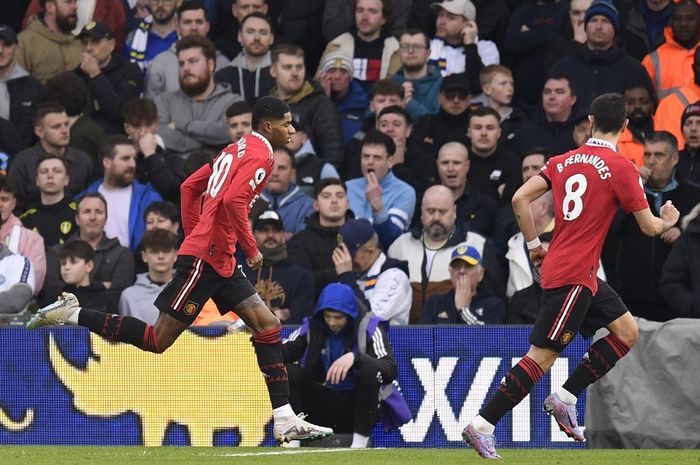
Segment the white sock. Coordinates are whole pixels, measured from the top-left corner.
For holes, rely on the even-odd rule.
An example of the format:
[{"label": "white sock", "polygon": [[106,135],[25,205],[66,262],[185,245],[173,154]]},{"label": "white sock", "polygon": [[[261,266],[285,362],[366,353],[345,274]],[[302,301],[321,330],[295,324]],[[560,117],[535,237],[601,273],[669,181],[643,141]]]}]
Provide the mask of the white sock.
[{"label": "white sock", "polygon": [[575,405],[577,401],[577,397],[572,394],[568,391],[562,387],[560,387],[556,392],[556,393],[563,402],[568,404],[571,405]]},{"label": "white sock", "polygon": [[365,436],[358,433],[353,433],[353,439],[352,443],[350,447],[353,448],[367,448],[367,447],[369,440],[369,436]]},{"label": "white sock", "polygon": [[279,420],[286,417],[295,416],[295,414],[292,409],[290,404],[286,404],[282,406],[274,409],[273,410],[273,416],[275,421]]},{"label": "white sock", "polygon": [[66,323],[72,325],[76,325],[76,327],[79,323],[79,314],[81,309],[80,307],[70,315],[66,321]]},{"label": "white sock", "polygon": [[494,433],[495,429],[495,425],[493,425],[487,421],[481,416],[477,415],[472,422],[474,429],[478,432],[482,434],[488,434],[490,435]]}]

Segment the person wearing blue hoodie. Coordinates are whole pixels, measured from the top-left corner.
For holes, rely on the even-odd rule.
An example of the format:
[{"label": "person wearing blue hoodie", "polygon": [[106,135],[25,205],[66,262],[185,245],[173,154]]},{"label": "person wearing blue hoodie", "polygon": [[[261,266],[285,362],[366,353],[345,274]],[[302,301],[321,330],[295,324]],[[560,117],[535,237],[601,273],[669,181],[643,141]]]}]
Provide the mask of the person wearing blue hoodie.
[{"label": "person wearing blue hoodie", "polygon": [[104,172],[104,176],[88,186],[86,190],[76,198],[80,199],[86,192],[99,192],[107,200],[107,219],[105,230],[107,236],[117,238],[122,246],[131,248],[132,253],[136,251],[141,241],[145,228],[144,212],[151,203],[163,201],[162,196],[149,184],[142,184],[135,179],[137,150],[133,141],[125,136],[116,135],[106,137],[106,144],[100,151]]},{"label": "person wearing blue hoodie", "polygon": [[391,346],[381,319],[366,311],[364,305],[360,306],[351,286],[340,283],[331,283],[324,288],[320,295],[313,316],[305,319],[303,325],[291,334],[282,346],[283,357],[288,371],[291,395],[291,403],[294,410],[306,412],[310,421],[333,427],[336,432],[353,432],[352,448],[367,448],[370,434],[379,417],[378,401],[380,386],[393,383],[397,370]]},{"label": "person wearing blue hoodie", "polygon": [[440,109],[438,98],[443,77],[438,67],[428,64],[428,59],[430,55],[430,40],[426,33],[419,29],[408,29],[400,35],[399,56],[402,66],[392,78],[403,85],[405,92],[404,100],[405,108],[411,117],[412,123],[417,123],[419,117],[428,114],[436,114]]}]

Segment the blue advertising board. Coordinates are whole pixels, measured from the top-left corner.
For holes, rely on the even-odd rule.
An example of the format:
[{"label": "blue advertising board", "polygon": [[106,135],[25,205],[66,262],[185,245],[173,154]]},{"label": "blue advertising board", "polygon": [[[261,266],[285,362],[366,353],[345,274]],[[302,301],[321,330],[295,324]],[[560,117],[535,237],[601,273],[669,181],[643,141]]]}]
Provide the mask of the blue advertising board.
[{"label": "blue advertising board", "polygon": [[[0,327],[0,444],[142,445],[251,446],[276,444],[271,434],[271,408],[248,334],[208,329],[185,332],[169,350],[160,355],[143,352],[129,345],[106,342],[84,329],[65,327],[28,331],[20,327]],[[378,425],[373,432],[373,443],[379,447],[464,447],[460,432],[496,388],[510,367],[528,350],[529,326],[450,327],[392,327],[389,334],[396,358],[402,391],[415,419],[397,430],[384,433]],[[576,338],[530,395],[499,423],[496,434],[499,447],[553,448],[584,447],[565,437],[541,408],[544,398],[567,378],[588,347],[588,341]],[[578,403],[580,420],[585,410],[585,395]]]}]

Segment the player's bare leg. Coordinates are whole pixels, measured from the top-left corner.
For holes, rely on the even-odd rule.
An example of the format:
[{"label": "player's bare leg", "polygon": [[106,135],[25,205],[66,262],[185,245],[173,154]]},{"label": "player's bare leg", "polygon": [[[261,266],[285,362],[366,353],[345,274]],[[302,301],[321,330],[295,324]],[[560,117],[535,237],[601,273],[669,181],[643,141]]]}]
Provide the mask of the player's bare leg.
[{"label": "player's bare leg", "polygon": [[164,352],[189,325],[182,322],[167,314],[161,312],[156,324],[152,326],[136,318],[114,314],[110,314],[88,309],[81,308],[77,298],[73,294],[63,293],[54,303],[41,309],[37,313],[27,324],[27,329],[34,329],[42,326],[59,325],[77,325],[86,327],[107,340],[125,342],[149,352],[160,353]]},{"label": "player's bare leg", "polygon": [[319,439],[333,435],[333,429],[317,426],[305,421],[302,416],[295,415],[289,403],[290,394],[287,373],[282,357],[280,332],[281,326],[279,319],[271,312],[256,293],[236,306],[236,312],[251,330],[259,366],[265,378],[273,410],[274,420],[274,435],[279,443],[305,439]]}]

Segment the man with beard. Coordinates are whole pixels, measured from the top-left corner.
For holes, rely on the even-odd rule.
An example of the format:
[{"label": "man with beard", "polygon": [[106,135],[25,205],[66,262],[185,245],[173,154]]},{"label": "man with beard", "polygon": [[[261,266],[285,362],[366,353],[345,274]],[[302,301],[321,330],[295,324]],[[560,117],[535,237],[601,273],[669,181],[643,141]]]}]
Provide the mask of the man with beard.
[{"label": "man with beard", "polygon": [[423,197],[421,207],[421,225],[399,236],[387,251],[390,258],[409,261],[409,277],[413,294],[409,322],[414,324],[420,322],[423,306],[427,298],[435,294],[448,292],[452,286],[449,273],[449,265],[453,248],[463,242],[467,245],[475,248],[483,258],[483,264],[486,269],[483,285],[488,287],[495,295],[502,296],[505,288],[505,280],[492,243],[480,234],[462,229],[461,225],[455,225],[456,217],[456,208],[453,193],[447,186],[438,185],[428,188]]},{"label": "man with beard", "polygon": [[230,86],[233,93],[240,95],[250,106],[254,105],[258,98],[268,94],[274,83],[274,79],[270,76],[271,57],[270,48],[275,40],[269,18],[262,14],[254,12],[245,17],[242,22],[238,34],[239,40],[243,48],[241,52],[234,58],[230,64],[217,72],[215,77],[216,81],[226,83]]},{"label": "man with beard", "polygon": [[36,168],[38,160],[47,154],[57,155],[65,160],[68,166],[69,183],[68,188],[70,197],[82,191],[86,186],[93,172],[93,164],[89,156],[81,151],[69,146],[70,140],[70,127],[69,118],[64,107],[57,103],[48,101],[38,105],[34,117],[34,131],[39,140],[35,145],[17,154],[10,167],[8,176],[13,179],[16,185],[14,193],[16,197],[19,211],[23,211],[27,203],[39,200],[39,192],[36,182]]},{"label": "man with beard", "polygon": [[309,315],[313,306],[314,296],[314,284],[311,272],[290,261],[287,257],[286,236],[283,223],[279,215],[275,211],[267,210],[260,214],[252,223],[252,231],[259,249],[263,257],[263,265],[255,271],[244,264],[243,271],[262,299],[283,324],[301,324],[304,317]]},{"label": "man with beard", "polygon": [[[175,42],[169,48],[156,56],[146,70],[144,96],[152,100],[162,93],[175,91],[179,89],[178,70],[178,62]],[[176,29],[177,35],[180,39],[194,35],[206,38],[209,31],[210,25],[204,4],[199,0],[187,0],[177,9],[176,18]],[[229,61],[224,55],[216,51],[216,69],[219,70],[228,65]]]},{"label": "man with beard", "polygon": [[686,107],[681,118],[681,126],[686,141],[685,147],[679,154],[679,161],[676,167],[676,177],[681,182],[688,182],[700,186],[700,162],[699,158],[700,148],[700,100]]},{"label": "man with beard", "polygon": [[70,33],[77,25],[77,0],[41,0],[43,11],[30,19],[27,28],[19,34],[19,52],[16,57],[19,64],[33,77],[42,82],[65,71],[74,70],[81,62],[81,43]]},{"label": "man with beard", "polygon": [[107,134],[121,132],[124,121],[122,117],[122,105],[129,99],[138,97],[142,91],[143,76],[138,67],[122,56],[113,53],[115,49],[115,40],[112,30],[106,25],[102,23],[91,22],[86,25],[78,36],[83,46],[80,65],[74,72],[84,81],[89,93],[87,114],[99,124]]},{"label": "man with beard", "polygon": [[362,84],[365,90],[369,90],[374,82],[392,75],[399,69],[401,64],[398,54],[399,43],[394,37],[384,31],[385,26],[389,23],[392,3],[387,0],[356,0],[355,5],[355,18],[353,31],[341,34],[330,42],[325,49],[324,55],[340,49],[353,59],[354,78]]},{"label": "man with beard", "polygon": [[146,228],[144,211],[152,203],[164,200],[149,183],[145,185],[135,180],[137,149],[132,140],[124,136],[118,135],[108,136],[105,144],[99,152],[105,176],[87,187],[86,192],[100,192],[107,202],[107,219],[104,230],[107,236],[117,238],[122,246],[128,247],[135,252],[140,244],[142,236]]},{"label": "man with beard", "polygon": [[693,55],[700,38],[700,7],[695,0],[682,0],[675,6],[669,22],[671,27],[664,29],[665,42],[646,56],[642,63],[651,79],[658,97],[662,98],[669,94],[674,88],[689,85],[693,80]]},{"label": "man with beard", "polygon": [[628,125],[622,133],[618,141],[617,148],[618,152],[626,158],[632,161],[638,168],[644,165],[644,139],[646,135],[654,130],[653,114],[656,106],[656,101],[652,92],[647,88],[642,85],[633,85],[624,90],[624,96],[627,106],[627,111]]},{"label": "man with beard", "polygon": [[403,84],[405,90],[404,101],[404,106],[410,115],[413,123],[417,122],[418,118],[426,114],[433,114],[439,112],[438,96],[442,79],[442,75],[437,67],[432,64],[428,65],[428,59],[430,55],[430,43],[428,35],[419,29],[409,29],[400,35],[399,46],[399,55],[402,66],[392,78]]},{"label": "man with beard", "polygon": [[178,4],[177,0],[148,0],[152,14],[148,16],[139,24],[138,28],[127,36],[124,48],[124,55],[139,66],[141,70],[145,72],[152,61],[159,54],[167,50],[178,38],[176,30],[175,10]]},{"label": "man with beard", "polygon": [[[266,0],[229,0],[228,3],[231,8],[232,17],[233,21],[227,26],[228,28],[221,37],[215,41],[216,48],[222,52],[228,59],[232,60],[241,52],[242,48],[239,37],[239,30],[244,18],[253,13],[268,14],[268,4]],[[224,5],[226,2],[221,1],[219,5]],[[222,14],[220,18],[226,17],[228,15]]]},{"label": "man with beard", "polygon": [[240,96],[230,93],[228,88],[221,84],[215,84],[213,78],[216,56],[213,43],[205,38],[195,35],[182,38],[176,45],[179,66],[180,90],[167,92],[158,96],[155,101],[158,110],[159,128],[158,133],[163,139],[166,149],[181,153],[185,153],[200,149],[207,149],[215,152],[229,143],[230,139],[227,128],[226,111],[231,104],[242,100]]}]

